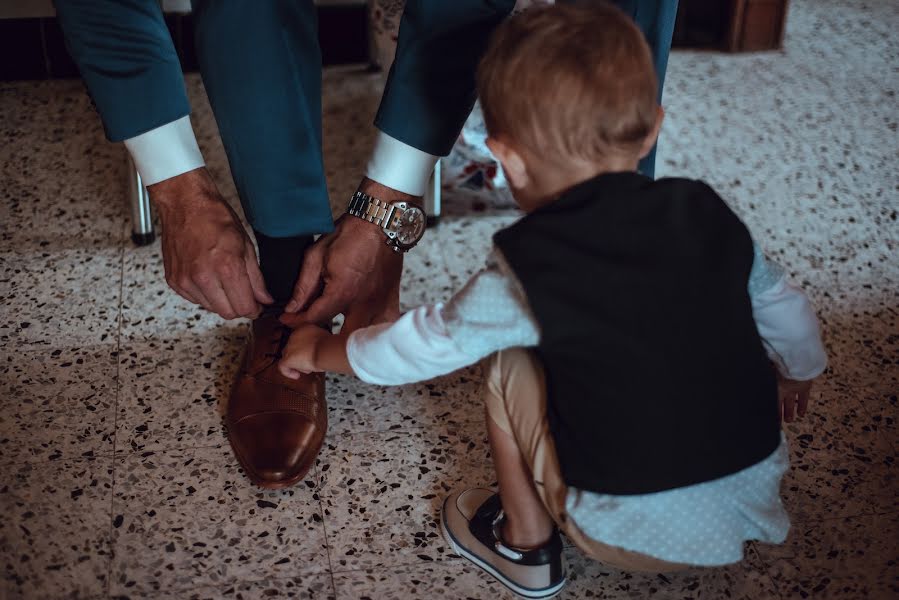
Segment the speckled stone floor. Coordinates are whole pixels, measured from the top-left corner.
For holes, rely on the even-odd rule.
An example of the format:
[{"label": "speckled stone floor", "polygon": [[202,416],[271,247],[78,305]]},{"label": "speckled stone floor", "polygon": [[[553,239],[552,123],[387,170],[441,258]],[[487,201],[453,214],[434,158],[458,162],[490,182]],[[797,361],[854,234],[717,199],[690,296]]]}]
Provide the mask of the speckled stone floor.
[{"label": "speckled stone floor", "polygon": [[[449,553],[435,526],[439,500],[452,486],[491,483],[477,393],[481,373],[474,368],[422,385],[380,389],[343,377],[329,377],[330,432],[319,462],[304,482],[287,492],[259,492],[242,476],[223,437],[220,412],[247,325],[223,322],[183,302],[164,287],[158,245],[135,249],[128,238],[123,149],[106,143],[79,82],[0,83],[0,557],[0,599],[106,598],[507,598],[503,588]],[[670,576],[629,575],[588,562],[574,548],[566,550],[572,578],[563,598],[899,598],[899,502],[896,461],[899,378],[899,266],[897,92],[899,85],[899,6],[892,0],[794,0],[784,51],[743,56],[678,51],[671,58],[665,102],[668,112],[660,149],[660,172],[705,178],[730,200],[771,254],[782,262],[810,294],[824,323],[831,363],[806,420],[787,426],[794,466],[782,489],[794,523],[788,542],[780,547],[750,544],[743,564]],[[443,297],[478,267],[492,231],[516,218],[508,209],[473,212],[457,197],[443,222],[408,259],[402,299],[407,306]],[[327,167],[336,206],[354,189],[371,137],[368,123],[377,104],[378,77],[347,69],[326,74],[325,116]],[[209,166],[230,201],[237,200],[200,80],[190,76],[195,125]]]}]

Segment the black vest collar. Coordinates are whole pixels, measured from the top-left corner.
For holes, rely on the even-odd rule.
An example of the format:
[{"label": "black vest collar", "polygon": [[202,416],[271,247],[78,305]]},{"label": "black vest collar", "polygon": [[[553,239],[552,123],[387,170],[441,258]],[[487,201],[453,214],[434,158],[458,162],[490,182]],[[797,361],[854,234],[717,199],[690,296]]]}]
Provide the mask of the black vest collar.
[{"label": "black vest collar", "polygon": [[533,214],[549,213],[580,205],[585,202],[594,202],[598,199],[625,197],[633,198],[637,190],[653,183],[653,179],[634,171],[603,173],[574,185],[565,191],[554,201],[536,210]]}]

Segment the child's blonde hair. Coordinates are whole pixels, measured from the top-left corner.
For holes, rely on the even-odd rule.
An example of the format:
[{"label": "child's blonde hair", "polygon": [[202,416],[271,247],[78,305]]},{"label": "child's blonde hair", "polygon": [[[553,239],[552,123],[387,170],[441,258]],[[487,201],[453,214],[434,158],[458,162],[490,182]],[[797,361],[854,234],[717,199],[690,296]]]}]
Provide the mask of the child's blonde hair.
[{"label": "child's blonde hair", "polygon": [[478,71],[477,82],[486,125],[491,137],[504,136],[524,150],[540,157],[562,163],[569,159],[600,160],[611,153],[637,152],[654,127],[658,115],[657,82],[650,50],[642,33],[631,19],[617,8],[605,2],[589,2],[534,7],[507,19],[494,34]]}]

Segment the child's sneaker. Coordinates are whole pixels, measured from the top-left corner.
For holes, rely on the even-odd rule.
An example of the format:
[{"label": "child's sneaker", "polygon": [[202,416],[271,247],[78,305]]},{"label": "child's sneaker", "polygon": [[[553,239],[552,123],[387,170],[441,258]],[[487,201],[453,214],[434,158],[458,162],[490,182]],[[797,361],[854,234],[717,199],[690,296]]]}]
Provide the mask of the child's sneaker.
[{"label": "child's sneaker", "polygon": [[444,538],[456,553],[466,558],[492,575],[516,594],[531,599],[548,599],[559,593],[566,583],[566,577],[562,564],[562,544],[559,532],[555,530],[550,540],[539,548],[528,550],[515,549],[506,545],[501,538],[501,527],[505,517],[498,494],[486,489],[473,488],[451,494],[443,504],[441,523]]}]

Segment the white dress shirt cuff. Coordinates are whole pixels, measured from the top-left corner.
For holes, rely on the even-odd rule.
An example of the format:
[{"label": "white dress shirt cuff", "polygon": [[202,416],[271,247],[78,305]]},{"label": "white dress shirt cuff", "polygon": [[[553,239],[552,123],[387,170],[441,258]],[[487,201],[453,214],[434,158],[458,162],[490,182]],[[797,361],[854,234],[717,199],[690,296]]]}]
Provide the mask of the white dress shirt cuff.
[{"label": "white dress shirt cuff", "polygon": [[124,141],[144,185],[148,186],[204,166],[205,162],[199,148],[188,115]]},{"label": "white dress shirt cuff", "polygon": [[429,154],[402,142],[382,132],[379,132],[367,169],[366,176],[378,183],[398,191],[415,196],[423,196],[427,188],[429,180],[439,157]]}]

